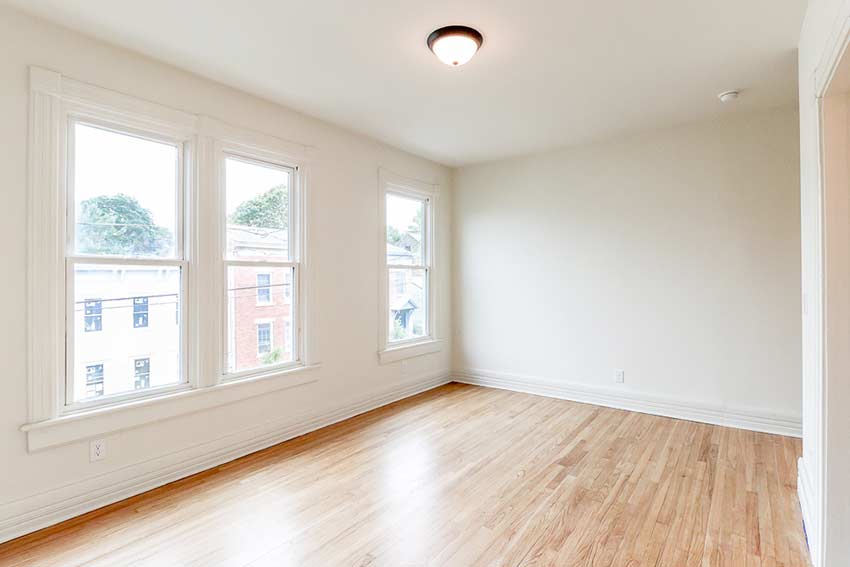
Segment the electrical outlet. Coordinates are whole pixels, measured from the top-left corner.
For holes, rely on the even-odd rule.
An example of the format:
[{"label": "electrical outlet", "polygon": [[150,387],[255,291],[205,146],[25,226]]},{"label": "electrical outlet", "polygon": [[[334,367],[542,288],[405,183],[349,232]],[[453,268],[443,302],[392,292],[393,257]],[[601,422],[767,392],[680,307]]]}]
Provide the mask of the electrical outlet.
[{"label": "electrical outlet", "polygon": [[90,441],[90,462],[98,461],[106,458],[106,441],[103,439],[98,439]]},{"label": "electrical outlet", "polygon": [[614,375],[614,381],[617,383],[624,383],[625,377],[625,371],[622,369],[616,369]]},{"label": "electrical outlet", "polygon": [[401,363],[401,372],[402,376],[406,376],[408,371],[408,361],[406,360],[402,360]]}]

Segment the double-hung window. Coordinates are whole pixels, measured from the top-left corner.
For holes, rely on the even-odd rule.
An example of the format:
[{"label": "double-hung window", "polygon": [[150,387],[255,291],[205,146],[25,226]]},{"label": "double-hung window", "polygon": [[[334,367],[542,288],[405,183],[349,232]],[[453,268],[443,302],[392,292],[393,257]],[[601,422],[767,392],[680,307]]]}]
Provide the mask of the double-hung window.
[{"label": "double-hung window", "polygon": [[137,335],[132,330],[149,326],[149,296],[164,298],[181,305],[186,269],[183,229],[185,141],[154,129],[146,129],[81,113],[70,113],[67,119],[66,236],[66,294],[69,310],[67,321],[67,367],[65,404],[72,407],[84,407],[94,401],[125,396],[136,391],[131,361],[133,353],[141,349],[154,354],[168,370],[156,387],[167,388],[187,382],[183,364],[183,329],[172,324],[158,325],[153,334]]},{"label": "double-hung window", "polygon": [[300,364],[298,334],[273,333],[273,329],[288,325],[297,329],[299,300],[297,284],[299,277],[299,167],[271,153],[258,153],[246,148],[223,146],[220,151],[224,183],[223,255],[226,285],[226,348],[224,379]]},{"label": "double-hung window", "polygon": [[434,205],[437,195],[436,187],[382,171],[380,178],[380,193],[379,198],[382,222],[380,253],[383,270],[381,293],[381,358],[388,361],[438,350],[439,345],[434,332],[435,297],[433,281]]},{"label": "double-hung window", "polygon": [[[220,404],[219,395],[194,396],[228,382],[241,382],[225,389],[232,400],[312,380],[288,375],[298,367],[311,368],[315,363],[306,347],[309,281],[305,259],[305,160],[309,149],[280,139],[79,82],[34,66],[31,70],[29,245],[29,423],[23,427],[32,449],[143,423],[155,416],[174,415]],[[155,403],[163,397],[159,412],[102,412],[89,410]],[[73,413],[75,420],[58,419]]]}]

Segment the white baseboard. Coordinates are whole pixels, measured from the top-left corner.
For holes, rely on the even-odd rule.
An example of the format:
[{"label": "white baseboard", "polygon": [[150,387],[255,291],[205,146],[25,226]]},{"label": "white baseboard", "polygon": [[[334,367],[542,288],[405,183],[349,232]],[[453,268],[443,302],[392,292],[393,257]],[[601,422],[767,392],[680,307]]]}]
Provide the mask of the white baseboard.
[{"label": "white baseboard", "polygon": [[453,372],[454,381],[533,394],[662,416],[781,435],[796,437],[802,437],[801,418],[794,416],[784,416],[724,407],[714,407],[695,402],[656,398],[633,392],[619,391],[534,377],[514,375],[481,370],[459,370]]},{"label": "white baseboard", "polygon": [[319,415],[303,415],[282,420],[276,420],[245,430],[235,432],[223,438],[56,489],[22,499],[0,506],[0,542],[9,540],[155,488],[285,441],[450,382],[449,373],[444,371],[404,382],[366,397],[356,402]]},{"label": "white baseboard", "polygon": [[816,502],[811,472],[806,465],[806,462],[802,457],[798,459],[798,480],[797,484],[798,498],[800,503],[806,537],[813,565],[819,565],[819,559],[816,534],[817,527],[816,520]]}]

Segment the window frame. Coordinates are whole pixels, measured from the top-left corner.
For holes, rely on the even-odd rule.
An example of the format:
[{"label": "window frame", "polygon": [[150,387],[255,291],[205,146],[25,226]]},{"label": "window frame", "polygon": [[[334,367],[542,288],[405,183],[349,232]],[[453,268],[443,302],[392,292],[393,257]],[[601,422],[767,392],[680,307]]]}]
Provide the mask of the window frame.
[{"label": "window frame", "polygon": [[[56,72],[34,66],[29,68],[28,202],[27,323],[27,422],[19,428],[26,433],[29,452],[159,421],[318,380],[309,370],[320,367],[317,347],[311,339],[312,267],[308,261],[307,184],[309,167],[316,149],[253,130],[237,127],[211,117],[193,114],[71,79]],[[181,265],[180,303],[174,313],[181,327],[181,384],[100,397],[93,402],[67,404],[69,375],[68,354],[74,348],[66,333],[73,314],[73,299],[69,301],[69,263],[66,258],[74,241],[67,228],[73,195],[67,194],[69,174],[68,134],[71,115],[87,123],[148,138],[174,140],[183,144],[179,197],[182,207],[175,220],[182,254],[169,259],[79,255],[80,263],[130,265]],[[299,335],[299,366],[277,367],[237,379],[222,380],[222,360],[226,352],[221,337],[223,310],[216,308],[224,294],[222,250],[224,245],[219,213],[223,216],[222,183],[218,176],[220,161],[215,151],[226,146],[266,160],[270,154],[298,167],[297,188],[298,233],[291,237],[298,246],[298,279],[292,282],[292,295],[299,301],[296,328]]]},{"label": "window frame", "polygon": [[[189,327],[186,315],[186,302],[190,295],[188,285],[190,266],[186,251],[186,228],[192,224],[186,217],[188,209],[188,170],[193,165],[191,152],[196,139],[193,134],[178,127],[154,123],[137,116],[122,114],[77,101],[67,101],[63,106],[59,123],[59,137],[62,142],[60,157],[63,167],[59,170],[60,190],[64,204],[64,221],[63,225],[65,274],[64,282],[66,314],[65,319],[65,377],[63,390],[60,394],[59,413],[65,415],[148,397],[153,397],[193,387],[188,370],[187,350]],[[145,390],[130,390],[120,393],[78,400],[74,400],[75,382],[75,308],[74,269],[79,265],[126,266],[135,265],[178,269],[180,274],[179,297],[178,301],[182,314],[179,334],[178,363],[179,375],[175,383]],[[74,179],[75,136],[74,129],[79,124],[118,134],[173,146],[177,149],[175,209],[175,240],[173,257],[120,256],[109,254],[82,254],[76,252],[76,209]],[[132,313],[133,330],[146,327],[135,327],[135,308]],[[135,296],[132,301],[135,307]]]},{"label": "window frame", "polygon": [[[403,359],[436,352],[442,349],[442,342],[437,335],[437,313],[436,242],[435,233],[439,188],[435,185],[399,175],[382,168],[379,172],[378,208],[379,212],[379,303],[378,356],[381,363],[394,362]],[[389,339],[389,328],[388,324],[390,315],[389,300],[390,274],[392,269],[425,270],[425,332],[423,336],[395,341]],[[423,218],[422,265],[391,265],[387,263],[387,226],[386,203],[387,195],[396,195],[404,198],[422,201],[424,208]]]},{"label": "window frame", "polygon": [[[308,364],[306,354],[305,325],[306,313],[302,306],[304,291],[304,277],[305,209],[305,179],[304,164],[296,158],[273,147],[265,147],[230,139],[215,143],[215,158],[219,211],[219,235],[218,239],[221,289],[221,365],[218,378],[222,382],[230,382],[262,377],[302,367]],[[229,354],[234,350],[228,327],[229,308],[228,287],[228,268],[240,266],[267,269],[271,273],[276,269],[292,269],[291,295],[289,299],[290,317],[296,330],[292,337],[292,360],[245,370],[229,371]],[[289,170],[290,182],[288,232],[288,259],[230,259],[227,254],[226,181],[226,163],[229,158],[253,165]]]}]

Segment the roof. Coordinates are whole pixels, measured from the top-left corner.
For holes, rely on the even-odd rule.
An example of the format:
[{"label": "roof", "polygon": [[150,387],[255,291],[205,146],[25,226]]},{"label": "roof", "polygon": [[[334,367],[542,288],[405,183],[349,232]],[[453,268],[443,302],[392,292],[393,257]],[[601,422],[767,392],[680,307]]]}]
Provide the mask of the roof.
[{"label": "roof", "polygon": [[227,236],[228,246],[231,247],[235,256],[279,255],[279,251],[286,251],[288,247],[288,230],[284,228],[276,228],[254,227],[239,225],[227,224]]}]

